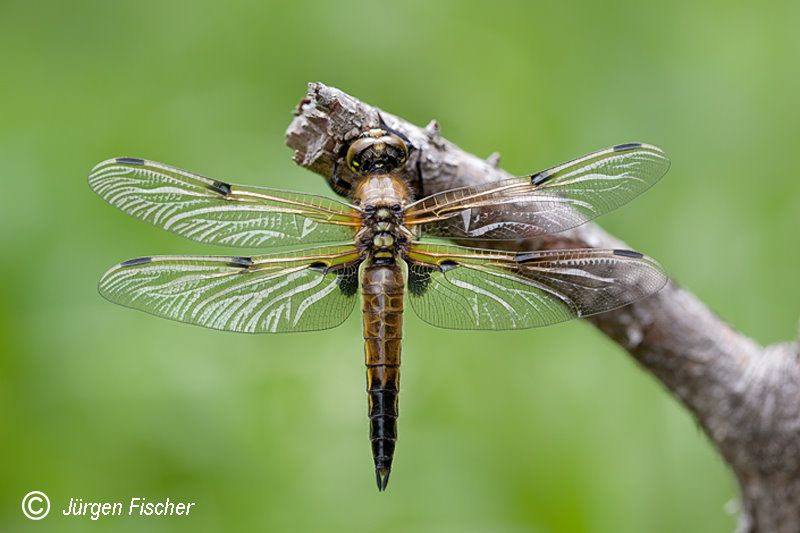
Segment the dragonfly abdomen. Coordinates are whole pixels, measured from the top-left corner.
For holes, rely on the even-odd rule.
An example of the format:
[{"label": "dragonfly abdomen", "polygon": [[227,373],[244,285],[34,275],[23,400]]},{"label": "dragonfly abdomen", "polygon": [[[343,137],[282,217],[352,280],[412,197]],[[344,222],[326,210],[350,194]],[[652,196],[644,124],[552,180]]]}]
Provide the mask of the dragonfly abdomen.
[{"label": "dragonfly abdomen", "polygon": [[404,283],[402,268],[395,261],[380,264],[370,263],[365,266],[362,276],[363,312],[363,329],[365,344],[365,363],[367,367],[367,387],[369,407],[370,437],[376,472],[376,478],[379,490],[384,490],[388,482],[397,436],[398,403]]}]

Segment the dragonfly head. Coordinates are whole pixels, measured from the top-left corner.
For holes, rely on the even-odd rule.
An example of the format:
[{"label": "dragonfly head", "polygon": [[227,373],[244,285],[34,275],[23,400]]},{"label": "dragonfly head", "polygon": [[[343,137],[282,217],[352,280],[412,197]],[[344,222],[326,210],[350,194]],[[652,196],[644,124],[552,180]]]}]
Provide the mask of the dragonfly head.
[{"label": "dragonfly head", "polygon": [[380,128],[374,128],[363,133],[350,144],[346,156],[346,164],[351,171],[362,174],[377,172],[390,172],[404,165],[409,155],[409,149],[407,143],[399,136]]}]

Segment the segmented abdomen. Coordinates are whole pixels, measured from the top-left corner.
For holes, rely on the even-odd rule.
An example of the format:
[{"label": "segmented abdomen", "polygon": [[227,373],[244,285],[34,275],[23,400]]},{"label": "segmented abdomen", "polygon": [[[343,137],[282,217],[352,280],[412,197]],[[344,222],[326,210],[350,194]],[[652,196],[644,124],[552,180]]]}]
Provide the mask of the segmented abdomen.
[{"label": "segmented abdomen", "polygon": [[367,368],[367,388],[369,405],[370,435],[379,491],[384,490],[388,482],[397,435],[396,424],[398,413],[399,374],[401,345],[404,282],[402,269],[398,263],[385,264],[368,264],[364,269],[362,275],[363,315],[363,330],[365,342],[365,361]]}]

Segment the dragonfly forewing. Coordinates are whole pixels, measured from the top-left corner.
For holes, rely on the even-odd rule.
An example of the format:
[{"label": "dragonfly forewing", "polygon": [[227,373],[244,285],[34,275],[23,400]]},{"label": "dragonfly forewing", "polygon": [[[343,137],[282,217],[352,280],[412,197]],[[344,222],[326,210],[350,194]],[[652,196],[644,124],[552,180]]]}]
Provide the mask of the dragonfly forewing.
[{"label": "dragonfly forewing", "polygon": [[160,163],[134,158],[116,158],[98,164],[88,177],[91,188],[112,205],[139,219],[196,241],[218,245],[255,248],[303,243],[339,242],[352,239],[361,224],[361,213],[353,206],[324,197],[265,188],[240,186],[209,178]]},{"label": "dragonfly forewing", "polygon": [[443,237],[465,240],[516,240],[560,232],[574,227],[623,205],[649,188],[665,174],[669,167],[669,160],[660,149],[647,144],[629,143],[608,148],[532,175],[493,182],[478,186],[459,188],[432,195],[413,204],[406,209],[406,225],[421,228],[423,235]]}]

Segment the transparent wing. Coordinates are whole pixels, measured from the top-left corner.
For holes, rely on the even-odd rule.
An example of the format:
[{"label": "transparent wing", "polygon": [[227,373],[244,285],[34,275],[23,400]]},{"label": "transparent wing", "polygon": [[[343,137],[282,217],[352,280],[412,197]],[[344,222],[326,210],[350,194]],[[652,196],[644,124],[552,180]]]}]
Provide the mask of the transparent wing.
[{"label": "transparent wing", "polygon": [[134,158],[118,158],[99,163],[89,175],[89,186],[110,204],[139,219],[194,240],[212,244],[241,247],[260,247],[304,243],[336,242],[352,239],[361,223],[361,213],[352,206],[323,197],[262,188],[233,185],[158,163]]},{"label": "transparent wing", "polygon": [[253,333],[299,332],[332,328],[342,323],[353,311],[358,284],[359,253],[353,246],[315,248],[287,253],[247,257],[225,256],[160,256],[132,259],[115,266],[103,275],[99,283],[99,293],[112,302],[174,320],[220,330]]},{"label": "transparent wing", "polygon": [[407,254],[409,269],[409,298],[413,309],[421,319],[435,326],[454,329],[506,330],[543,326],[607,311],[630,303],[661,290],[667,281],[667,275],[655,261],[636,252],[625,250],[563,250],[511,253],[441,245],[413,244]]},{"label": "transparent wing", "polygon": [[429,196],[407,207],[405,222],[407,226],[419,226],[426,235],[462,239],[497,240],[514,240],[539,236],[567,230],[623,205],[649,188],[665,174],[669,167],[669,160],[661,150],[651,145],[631,143],[605,149],[530,176],[509,179],[474,187],[459,188]]}]

